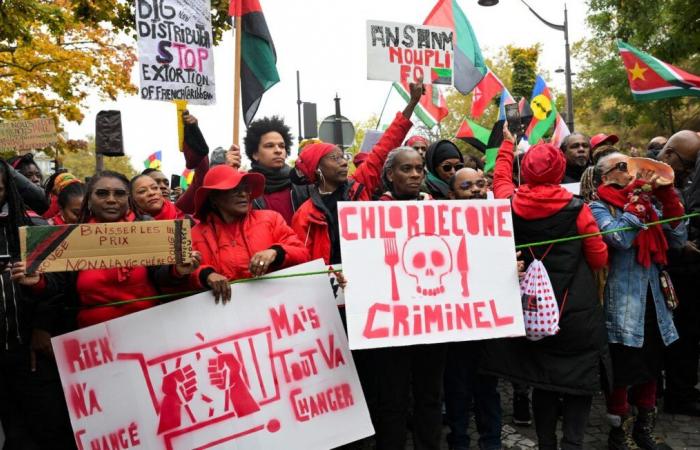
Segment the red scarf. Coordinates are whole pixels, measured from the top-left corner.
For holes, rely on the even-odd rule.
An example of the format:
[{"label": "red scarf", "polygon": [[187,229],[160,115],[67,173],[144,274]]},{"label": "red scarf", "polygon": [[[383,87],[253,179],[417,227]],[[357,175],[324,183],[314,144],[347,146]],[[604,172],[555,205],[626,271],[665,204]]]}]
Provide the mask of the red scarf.
[{"label": "red scarf", "polygon": [[[648,226],[648,228],[639,230],[637,236],[632,244],[637,247],[637,262],[646,268],[648,268],[652,262],[663,265],[667,264],[667,256],[668,244],[661,225],[660,224]],[[609,185],[601,185],[597,191],[601,200],[613,206],[622,210],[630,203],[630,198],[639,195],[634,191],[640,188],[639,182],[635,182],[622,189],[619,189]],[[638,202],[643,204],[646,209],[646,214],[642,221],[646,223],[657,221],[659,218],[650,201],[645,201],[640,198]]]}]

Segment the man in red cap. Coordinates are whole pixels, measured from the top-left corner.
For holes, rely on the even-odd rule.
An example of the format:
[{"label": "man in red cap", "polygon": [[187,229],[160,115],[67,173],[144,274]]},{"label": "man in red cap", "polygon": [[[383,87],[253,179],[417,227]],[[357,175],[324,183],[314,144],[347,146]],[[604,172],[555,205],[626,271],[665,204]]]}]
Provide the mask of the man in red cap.
[{"label": "man in red cap", "polygon": [[[538,258],[547,270],[561,315],[559,321],[560,330],[556,336],[534,342],[521,338],[495,340],[485,346],[483,371],[513,381],[533,386],[533,413],[540,448],[581,448],[593,397],[600,389],[600,363],[607,355],[607,345],[603,312],[598,302],[593,273],[607,264],[607,247],[599,235],[578,240],[563,242],[547,246],[530,247],[522,253],[527,264]],[[504,140],[499,150],[494,171],[494,193],[496,198],[510,198],[513,210],[513,228],[516,245],[599,232],[598,227],[588,205],[560,186],[566,167],[566,159],[560,150],[549,144],[537,144],[530,148],[523,158],[521,169],[522,183],[516,192],[512,174],[514,138],[504,124]],[[560,403],[565,421],[561,446],[557,440],[556,431]]]},{"label": "man in red cap", "polygon": [[603,133],[599,133],[591,137],[590,142],[591,151],[593,152],[598,147],[604,145],[612,145],[616,144],[619,140],[618,136],[613,134],[609,135]]}]

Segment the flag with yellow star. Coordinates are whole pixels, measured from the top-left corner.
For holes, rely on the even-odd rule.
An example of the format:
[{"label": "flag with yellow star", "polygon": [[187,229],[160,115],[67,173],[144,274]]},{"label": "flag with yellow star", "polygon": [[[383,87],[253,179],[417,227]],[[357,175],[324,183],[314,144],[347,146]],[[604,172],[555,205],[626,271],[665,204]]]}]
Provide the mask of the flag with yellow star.
[{"label": "flag with yellow star", "polygon": [[684,96],[700,96],[700,76],[694,75],[684,71],[636,48],[618,39],[619,52],[624,64],[633,98],[638,101],[645,101]]}]

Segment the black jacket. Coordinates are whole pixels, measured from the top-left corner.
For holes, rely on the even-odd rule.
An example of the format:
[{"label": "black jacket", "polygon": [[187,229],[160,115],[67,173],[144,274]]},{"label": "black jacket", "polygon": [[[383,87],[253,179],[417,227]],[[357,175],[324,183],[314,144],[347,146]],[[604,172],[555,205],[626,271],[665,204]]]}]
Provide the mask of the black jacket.
[{"label": "black jacket", "polygon": [[[585,259],[580,239],[553,245],[543,261],[553,286],[561,313],[558,334],[534,342],[523,338],[499,339],[487,342],[485,353],[484,371],[495,375],[542,389],[577,395],[593,395],[600,390],[600,366],[602,361],[609,381],[609,358],[603,309],[598,300],[596,285],[592,272]],[[536,220],[524,220],[513,213],[513,220],[516,244],[573,236],[577,234],[576,220],[583,203],[575,197],[567,206],[553,216]],[[533,253],[540,259],[547,247],[532,247]],[[528,250],[523,250],[524,261],[528,264],[534,259]],[[562,310],[562,302],[566,299]]]}]

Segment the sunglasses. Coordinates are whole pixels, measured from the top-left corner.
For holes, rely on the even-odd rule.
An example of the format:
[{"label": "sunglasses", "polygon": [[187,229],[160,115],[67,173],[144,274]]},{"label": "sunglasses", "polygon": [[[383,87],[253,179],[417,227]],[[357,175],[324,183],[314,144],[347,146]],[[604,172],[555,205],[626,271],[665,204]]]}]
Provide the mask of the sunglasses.
[{"label": "sunglasses", "polygon": [[128,192],[126,190],[122,189],[108,190],[110,189],[98,189],[94,191],[95,196],[101,199],[106,199],[111,195],[115,197],[113,198],[120,199],[128,197]]},{"label": "sunglasses", "polygon": [[616,170],[618,170],[621,172],[626,172],[628,171],[628,167],[627,162],[622,161],[624,162],[619,162],[603,174],[606,175]]},{"label": "sunglasses", "polygon": [[478,180],[474,182],[470,181],[467,181],[460,183],[459,187],[464,190],[468,190],[472,188],[472,186],[475,186],[480,189],[483,189],[487,184],[485,180]]},{"label": "sunglasses", "polygon": [[449,172],[453,170],[456,171],[460,170],[464,168],[464,164],[460,163],[454,164],[446,163],[440,166],[444,172]]}]

